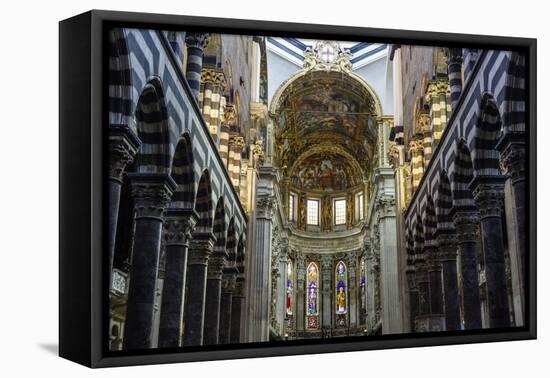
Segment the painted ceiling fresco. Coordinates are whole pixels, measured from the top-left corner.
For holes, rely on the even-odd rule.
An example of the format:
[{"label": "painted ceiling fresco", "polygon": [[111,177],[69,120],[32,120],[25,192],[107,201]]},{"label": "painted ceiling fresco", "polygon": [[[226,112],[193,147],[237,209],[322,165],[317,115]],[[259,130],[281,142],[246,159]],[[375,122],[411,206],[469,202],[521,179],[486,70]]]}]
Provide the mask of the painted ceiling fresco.
[{"label": "painted ceiling fresco", "polygon": [[307,190],[340,191],[356,185],[365,177],[372,168],[372,164],[375,159],[377,134],[375,100],[364,85],[345,73],[339,72],[316,71],[310,72],[290,83],[277,102],[275,141],[276,155],[283,174],[289,175],[293,186]]},{"label": "painted ceiling fresco", "polygon": [[293,185],[299,188],[307,190],[337,191],[341,191],[357,185],[359,172],[354,172],[353,168],[345,157],[341,155],[328,152],[321,153],[312,155],[303,160],[295,170],[291,179]]}]

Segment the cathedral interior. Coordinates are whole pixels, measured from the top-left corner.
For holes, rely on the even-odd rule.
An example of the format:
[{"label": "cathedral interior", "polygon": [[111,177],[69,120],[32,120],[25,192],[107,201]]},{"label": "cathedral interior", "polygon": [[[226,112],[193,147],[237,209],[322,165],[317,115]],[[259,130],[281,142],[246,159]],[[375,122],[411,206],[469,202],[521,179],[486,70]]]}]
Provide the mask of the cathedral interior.
[{"label": "cathedral interior", "polygon": [[513,51],[456,48],[118,28],[109,31],[109,166],[108,175],[109,349],[113,351],[350,336],[363,336],[524,326],[525,308],[525,57]]}]

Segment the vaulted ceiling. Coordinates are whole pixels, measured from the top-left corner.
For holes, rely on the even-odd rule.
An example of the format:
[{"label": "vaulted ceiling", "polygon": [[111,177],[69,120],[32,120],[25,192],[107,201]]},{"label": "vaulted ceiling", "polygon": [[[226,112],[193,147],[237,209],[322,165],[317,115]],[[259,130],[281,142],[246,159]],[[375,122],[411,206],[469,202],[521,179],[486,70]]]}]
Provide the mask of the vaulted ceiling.
[{"label": "vaulted ceiling", "polygon": [[343,190],[361,183],[363,179],[367,178],[375,160],[377,135],[376,124],[376,100],[363,83],[359,81],[348,73],[339,71],[313,70],[302,75],[291,81],[277,100],[275,140],[276,156],[283,173],[289,177],[293,185],[306,189],[329,191]]}]

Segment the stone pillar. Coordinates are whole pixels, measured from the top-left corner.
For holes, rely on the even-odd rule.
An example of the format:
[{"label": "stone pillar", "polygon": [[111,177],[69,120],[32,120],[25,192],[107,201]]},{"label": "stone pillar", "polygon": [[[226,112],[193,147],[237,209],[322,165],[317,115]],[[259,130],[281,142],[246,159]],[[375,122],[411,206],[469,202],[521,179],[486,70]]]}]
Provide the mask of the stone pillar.
[{"label": "stone pillar", "polygon": [[476,203],[480,212],[481,230],[487,287],[490,327],[493,328],[510,327],[510,319],[506,280],[506,272],[504,255],[503,230],[501,213],[503,208],[505,176],[475,176],[470,185]]},{"label": "stone pillar", "polygon": [[448,70],[450,90],[450,97],[452,110],[454,111],[456,107],[457,103],[462,91],[462,48],[450,48],[449,51],[450,52],[449,57]]},{"label": "stone pillar", "polygon": [[464,325],[465,329],[482,329],[480,296],[479,289],[478,258],[477,253],[477,227],[479,220],[479,215],[475,212],[454,212],[453,219],[456,229],[457,235],[458,251],[460,259],[463,299]]},{"label": "stone pillar", "polygon": [[419,293],[416,284],[415,272],[414,267],[410,266],[406,271],[406,275],[408,283],[409,303],[409,322],[410,332],[416,331],[415,326],[415,320],[419,314]]},{"label": "stone pillar", "polygon": [[187,303],[186,310],[184,339],[183,346],[195,346],[203,344],[203,333],[205,318],[206,287],[208,264],[216,239],[213,233],[209,232],[207,233],[193,233],[189,249],[188,276]]},{"label": "stone pillar", "polygon": [[109,199],[109,214],[108,212],[109,226],[108,244],[109,254],[109,289],[111,289],[112,272],[116,237],[120,199],[123,176],[126,167],[133,162],[134,157],[141,143],[141,142],[132,130],[126,126],[115,126],[111,125],[109,129]]},{"label": "stone pillar", "polygon": [[500,152],[501,160],[510,179],[511,187],[511,195],[506,198],[507,205],[507,222],[509,237],[514,243],[509,243],[510,263],[511,269],[513,304],[514,309],[516,326],[524,325],[525,301],[525,269],[526,237],[528,233],[526,226],[526,193],[525,166],[527,158],[525,154],[525,134],[521,133],[514,133],[506,132],[497,144],[497,148]]},{"label": "stone pillar", "polygon": [[[235,269],[231,267],[225,267],[222,278],[222,287],[220,309],[220,317],[219,340],[219,344],[229,344],[231,340],[232,313],[233,294],[235,291],[237,274]],[[240,312],[239,314],[239,321],[240,319]]]},{"label": "stone pillar", "polygon": [[457,249],[456,238],[453,230],[452,233],[446,233],[438,232],[437,237],[440,257],[443,273],[443,282],[444,304],[446,329],[449,331],[461,330],[460,309],[459,305],[460,297],[458,288],[457,269]]},{"label": "stone pillar", "polygon": [[244,292],[244,278],[241,274],[241,276],[237,276],[234,292],[232,296],[231,309],[230,342],[232,344],[240,343],[242,339],[241,336],[241,328],[242,322],[243,308],[245,303]]},{"label": "stone pillar", "polygon": [[159,263],[162,225],[164,209],[177,186],[169,175],[162,174],[128,173],[131,186],[131,192],[135,202],[135,234],[133,244],[133,252],[129,286],[127,311],[124,335],[124,350],[152,348],[152,331],[156,285]]},{"label": "stone pillar", "polygon": [[429,290],[429,278],[427,266],[425,263],[420,263],[415,265],[416,275],[415,273],[416,284],[418,295],[418,315],[415,319],[415,332],[426,332],[430,330],[430,315],[431,311],[430,307]]},{"label": "stone pillar", "polygon": [[249,278],[252,281],[250,286],[252,290],[249,294],[248,300],[250,301],[251,314],[251,338],[249,341],[257,342],[269,340],[270,307],[271,271],[271,244],[272,240],[273,212],[274,199],[270,196],[259,196],[257,203],[256,214],[256,249],[253,254],[252,261],[251,274]]},{"label": "stone pillar", "polygon": [[375,180],[378,187],[378,192],[376,200],[376,210],[379,216],[380,248],[380,282],[383,334],[403,333],[403,326],[401,316],[401,306],[399,270],[398,252],[396,238],[397,238],[396,221],[395,196],[395,186],[393,169],[389,168],[380,168],[376,174]]},{"label": "stone pillar", "polygon": [[165,347],[176,347],[181,346],[181,338],[183,334],[183,305],[185,301],[185,289],[187,265],[187,257],[190,238],[198,218],[197,212],[193,209],[167,209],[165,212],[166,221],[164,225],[165,229],[165,239],[166,251],[165,272],[160,316],[159,337],[158,345],[160,348]]},{"label": "stone pillar", "polygon": [[202,66],[203,52],[210,40],[210,36],[208,33],[194,32],[190,32],[186,34],[185,40],[187,47],[186,79],[192,91],[194,98],[198,99],[200,88],[200,83]]},{"label": "stone pillar", "polygon": [[375,273],[375,261],[374,254],[371,248],[372,247],[370,241],[366,240],[364,243],[366,252],[366,281],[367,279],[366,288],[366,295],[367,329],[370,333],[375,325],[376,312],[374,299],[375,297],[375,283],[374,279]]},{"label": "stone pillar", "polygon": [[321,328],[328,331],[333,328],[332,319],[332,315],[334,311],[334,307],[331,299],[334,288],[332,282],[332,278],[334,274],[332,256],[321,256],[321,285],[321,300],[320,304],[321,308]]},{"label": "stone pillar", "polygon": [[442,269],[441,264],[437,255],[437,246],[433,245],[426,245],[425,247],[426,253],[429,257],[428,269],[429,283],[430,311],[431,316],[430,327],[430,331],[445,331],[445,324],[443,296],[442,273]]},{"label": "stone pillar", "polygon": [[216,251],[209,260],[208,265],[206,293],[204,332],[203,345],[215,345],[219,343],[220,321],[221,300],[222,286],[222,274],[226,259],[226,256],[221,251]]}]

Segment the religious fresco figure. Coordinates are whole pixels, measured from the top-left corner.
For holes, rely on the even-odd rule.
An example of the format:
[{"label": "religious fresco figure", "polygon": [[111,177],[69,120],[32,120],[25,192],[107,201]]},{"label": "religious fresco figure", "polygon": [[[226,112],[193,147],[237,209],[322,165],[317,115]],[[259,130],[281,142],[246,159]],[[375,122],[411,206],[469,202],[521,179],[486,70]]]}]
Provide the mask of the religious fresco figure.
[{"label": "religious fresco figure", "polygon": [[319,277],[317,265],[312,261],[307,268],[307,285],[308,289],[307,294],[307,315],[318,315],[319,308],[318,307],[318,293]]},{"label": "religious fresco figure", "polygon": [[337,284],[336,291],[337,289],[336,298],[336,314],[345,314],[347,311],[347,295],[346,291],[347,283],[346,268],[344,263],[341,261],[337,264],[336,271],[336,280]]}]

